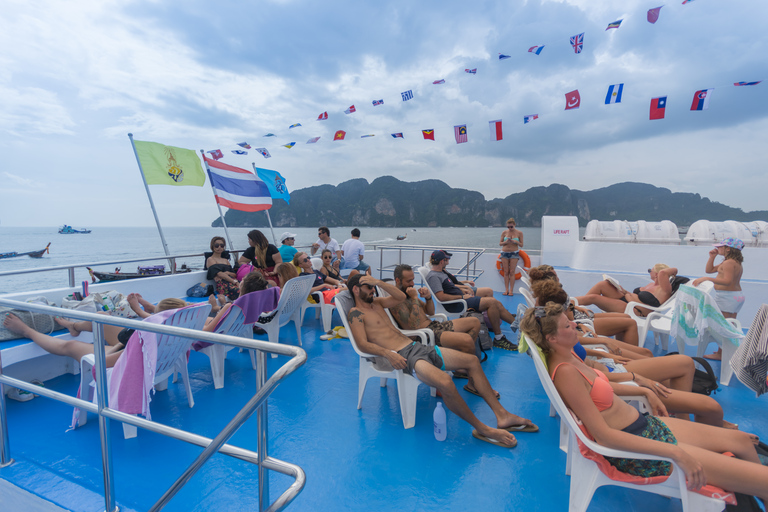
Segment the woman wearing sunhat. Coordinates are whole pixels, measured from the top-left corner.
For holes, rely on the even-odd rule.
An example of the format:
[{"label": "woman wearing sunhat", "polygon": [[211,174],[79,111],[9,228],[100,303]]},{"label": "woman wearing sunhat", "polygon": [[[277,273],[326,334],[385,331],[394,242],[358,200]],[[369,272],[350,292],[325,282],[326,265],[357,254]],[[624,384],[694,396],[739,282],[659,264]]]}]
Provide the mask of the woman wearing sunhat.
[{"label": "woman wearing sunhat", "polygon": [[[744,304],[745,297],[740,286],[740,281],[743,271],[742,265],[743,261],[742,249],[744,248],[744,242],[740,239],[730,237],[715,245],[713,249],[709,251],[709,258],[706,264],[705,272],[709,274],[717,272],[717,277],[700,277],[694,281],[692,285],[696,286],[705,281],[710,281],[714,283],[715,299],[717,304],[725,318],[736,318],[738,312]],[[722,348],[714,353],[703,356],[708,359],[721,360]],[[718,255],[724,256],[725,260],[715,266],[714,261]]]}]

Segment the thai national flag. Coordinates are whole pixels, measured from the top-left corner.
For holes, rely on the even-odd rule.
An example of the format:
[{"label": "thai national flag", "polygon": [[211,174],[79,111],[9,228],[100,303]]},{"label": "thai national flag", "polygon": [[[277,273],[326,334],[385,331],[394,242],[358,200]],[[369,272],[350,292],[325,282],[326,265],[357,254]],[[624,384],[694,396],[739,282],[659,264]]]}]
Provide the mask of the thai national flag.
[{"label": "thai national flag", "polygon": [[474,69],[465,69],[465,72],[469,74],[476,74],[477,72],[477,68],[472,68]]},{"label": "thai national flag", "polygon": [[208,170],[209,177],[213,188],[217,203],[231,209],[250,212],[269,209],[272,205],[272,199],[269,189],[265,183],[252,173],[244,169],[233,166],[204,157]]},{"label": "thai national flag", "polygon": [[707,89],[703,90],[695,91],[690,111],[699,111],[708,109],[712,89]]}]

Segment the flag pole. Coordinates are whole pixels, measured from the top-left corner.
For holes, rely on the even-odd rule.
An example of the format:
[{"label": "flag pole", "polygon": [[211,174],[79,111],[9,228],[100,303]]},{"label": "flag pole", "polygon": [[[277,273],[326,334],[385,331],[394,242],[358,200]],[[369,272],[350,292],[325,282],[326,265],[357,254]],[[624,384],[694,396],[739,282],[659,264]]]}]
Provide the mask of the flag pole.
[{"label": "flag pole", "polygon": [[[276,246],[278,245],[276,237],[268,210],[268,209],[264,210],[264,211],[267,217],[270,229],[273,237],[274,245]],[[252,165],[254,169],[254,173],[258,176],[258,172],[254,162],[252,162]]]},{"label": "flag pole", "polygon": [[234,251],[234,247],[231,238],[229,234],[227,225],[219,203],[216,196],[216,190],[211,177],[210,173],[210,169],[206,158],[204,154],[204,150],[200,150],[204,162],[214,196],[214,199],[216,203],[225,232],[226,237],[230,247],[230,251]]},{"label": "flag pole", "polygon": [[[136,149],[132,133],[128,133],[129,138],[135,155],[145,189],[147,194],[154,218],[156,222],[163,247],[166,256],[170,256],[170,253],[155,207],[144,173],[143,168]],[[168,261],[170,270],[173,274],[175,271],[175,262],[169,258]]]}]

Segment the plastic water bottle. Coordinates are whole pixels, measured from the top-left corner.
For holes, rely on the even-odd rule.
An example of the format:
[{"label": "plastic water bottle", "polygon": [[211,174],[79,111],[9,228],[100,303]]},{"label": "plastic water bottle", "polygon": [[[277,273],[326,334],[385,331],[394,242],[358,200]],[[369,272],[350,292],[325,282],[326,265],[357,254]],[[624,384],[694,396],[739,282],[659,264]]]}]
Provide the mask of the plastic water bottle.
[{"label": "plastic water bottle", "polygon": [[437,404],[433,414],[434,434],[437,441],[445,441],[447,434],[447,430],[446,413],[443,407],[442,402],[437,402]]}]

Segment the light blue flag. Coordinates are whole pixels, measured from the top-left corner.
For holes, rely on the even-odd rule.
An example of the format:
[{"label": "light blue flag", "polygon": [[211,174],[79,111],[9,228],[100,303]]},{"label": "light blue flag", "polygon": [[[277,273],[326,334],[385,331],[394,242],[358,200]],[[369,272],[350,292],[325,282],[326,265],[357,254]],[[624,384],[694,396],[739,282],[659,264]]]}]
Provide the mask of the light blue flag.
[{"label": "light blue flag", "polygon": [[266,184],[273,199],[279,198],[285,200],[288,204],[290,201],[290,195],[287,188],[285,180],[280,174],[279,172],[260,168],[256,168],[256,171],[260,179]]}]

